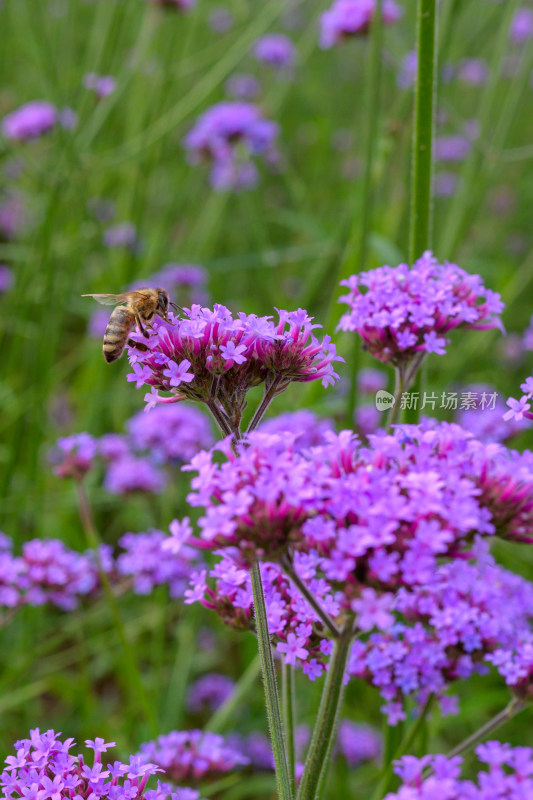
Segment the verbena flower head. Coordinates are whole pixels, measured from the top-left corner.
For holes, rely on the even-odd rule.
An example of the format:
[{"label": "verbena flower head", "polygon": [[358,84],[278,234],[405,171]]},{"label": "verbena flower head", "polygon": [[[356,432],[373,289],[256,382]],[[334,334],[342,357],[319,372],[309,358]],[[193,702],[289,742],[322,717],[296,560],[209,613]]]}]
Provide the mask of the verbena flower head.
[{"label": "verbena flower head", "polygon": [[[335,0],[332,6],[321,15],[320,22],[321,29],[320,36],[320,47],[329,48],[348,37],[367,34],[376,10],[376,0]],[[402,8],[393,0],[384,0],[382,6],[383,22],[388,25],[395,22],[402,16]]]},{"label": "verbena flower head", "polygon": [[[277,564],[262,563],[260,567],[266,602],[268,625],[277,652],[286,664],[301,667],[306,675],[313,681],[323,673],[328,656],[331,651],[331,642],[326,638],[322,625],[315,611],[294,586]],[[253,595],[249,570],[247,564],[237,556],[225,555],[210,571],[203,570],[191,575],[191,589],[187,592],[186,603],[200,602],[206,607],[215,610],[224,622],[235,629],[246,631],[254,627]],[[321,575],[319,568],[320,561],[317,552],[308,554],[295,554],[294,569],[329,614],[334,618],[340,613],[341,605],[337,596]]]},{"label": "verbena flower head", "polygon": [[219,673],[210,673],[199,678],[189,687],[187,699],[187,709],[193,713],[199,713],[206,710],[213,712],[222,705],[231,695],[235,688],[235,682],[227,676]]},{"label": "verbena flower head", "polygon": [[116,567],[119,574],[133,579],[133,588],[136,593],[142,595],[150,594],[156,586],[164,585],[168,586],[170,596],[174,598],[183,598],[189,583],[191,572],[199,567],[199,560],[197,551],[184,545],[177,554],[169,559],[168,552],[161,546],[169,537],[161,531],[153,530],[148,532],[136,533],[126,533],[119,539],[119,544],[123,551],[118,556],[116,560]]},{"label": "verbena flower head", "polygon": [[278,69],[286,69],[292,67],[294,63],[296,55],[296,49],[290,38],[283,34],[266,34],[254,42],[253,53],[257,60]]},{"label": "verbena flower head", "polygon": [[[47,539],[36,539],[25,542],[20,557],[13,554],[11,540],[0,533],[1,540],[0,559],[0,612],[26,605],[39,606],[46,604],[54,605],[62,610],[69,611],[77,607],[81,597],[94,593],[99,587],[99,578],[94,552],[79,553],[68,548],[59,540]],[[104,546],[99,551],[100,560],[104,569],[110,571],[112,567],[110,549]]]},{"label": "verbena flower head", "polygon": [[504,307],[499,295],[485,287],[480,276],[469,274],[456,265],[447,262],[440,264],[428,250],[412,267],[402,264],[394,268],[387,266],[352,276],[341,284],[348,287],[349,293],[339,300],[350,306],[350,311],[341,318],[339,326],[341,330],[358,332],[368,351],[382,362],[401,366],[424,353],[444,354],[448,343],[446,336],[453,328],[481,329],[501,327],[499,316]]},{"label": "verbena flower head", "polygon": [[514,13],[510,28],[510,36],[514,42],[520,44],[527,41],[533,37],[533,10],[529,8],[521,8]]},{"label": "verbena flower head", "polygon": [[66,437],[57,440],[57,450],[52,457],[56,464],[54,472],[57,476],[63,478],[73,478],[80,481],[88,471],[92,468],[97,451],[96,441],[89,433],[81,433]]},{"label": "verbena flower head", "polygon": [[55,127],[58,121],[58,111],[53,105],[45,101],[31,101],[5,116],[2,121],[2,133],[8,139],[22,141],[38,138]]},{"label": "verbena flower head", "polygon": [[[232,422],[231,431],[240,420],[249,388],[264,384],[273,396],[283,391],[292,382],[320,380],[325,387],[334,382],[337,377],[332,363],[339,358],[328,336],[319,342],[312,332],[317,326],[304,310],[278,312],[280,321],[274,322],[271,318],[241,313],[235,318],[226,307],[217,304],[211,309],[194,305],[185,311],[182,319],[169,312],[169,323],[155,319],[149,341],[134,333],[130,337],[133,343],[128,350],[134,372],[129,378],[152,389],[146,397],[149,408],[160,402],[188,399],[213,405]],[[173,398],[163,398],[157,394],[160,390],[172,392]],[[135,347],[140,341],[142,350]]]},{"label": "verbena flower head", "polygon": [[314,412],[306,409],[293,412],[287,412],[265,420],[258,427],[259,432],[267,434],[289,434],[294,441],[297,448],[303,450],[324,443],[327,431],[333,431],[334,427],[332,420],[318,417]]},{"label": "verbena flower head", "polygon": [[[159,784],[157,790],[146,790],[146,784],[150,776],[162,771],[155,765],[143,762],[137,756],[131,756],[128,764],[117,761],[106,752],[115,746],[114,742],[107,743],[100,737],[85,741],[86,747],[94,751],[92,767],[82,755],[74,756],[69,753],[75,743],[72,738],[61,740],[60,735],[51,730],[42,733],[37,728],[30,731],[30,738],[15,742],[16,755],[5,758],[6,767],[1,776],[1,783],[6,797],[30,799],[47,798],[58,800],[63,797],[122,800],[198,800],[198,794],[193,791]],[[109,759],[112,763],[104,764]]]},{"label": "verbena flower head", "polygon": [[198,451],[210,448],[214,442],[208,416],[196,408],[180,405],[160,405],[146,413],[141,412],[132,417],[127,424],[131,446],[136,450],[147,450],[158,463],[181,464],[188,462]]},{"label": "verbena flower head", "polygon": [[364,762],[376,760],[380,757],[382,749],[382,740],[380,735],[375,729],[368,725],[364,725],[348,720],[341,720],[338,730],[337,739],[337,750],[342,756],[350,767],[354,768]]},{"label": "verbena flower head", "polygon": [[457,411],[456,420],[463,428],[473,434],[476,439],[485,442],[505,442],[522,432],[529,424],[525,419],[517,420],[513,418],[503,419],[507,408],[496,389],[489,385],[477,384],[465,387],[461,394],[462,401]]},{"label": "verbena flower head", "polygon": [[[413,756],[405,756],[395,763],[395,771],[403,783],[397,792],[387,794],[385,800],[448,800],[525,800],[533,795],[533,750],[528,747],[516,747],[496,741],[488,741],[477,746],[475,750],[478,760],[487,767],[477,775],[475,780],[461,780],[460,773],[462,758],[458,756],[448,758],[442,755],[427,755],[420,758]],[[424,771],[431,768],[431,775],[424,778]]]},{"label": "verbena flower head", "polygon": [[190,163],[198,164],[206,160],[211,166],[211,183],[216,190],[235,190],[249,188],[257,183],[258,177],[254,159],[260,157],[271,161],[277,158],[275,143],[278,133],[278,124],[264,117],[260,108],[252,103],[236,102],[220,102],[211,107],[200,116],[183,141]]},{"label": "verbena flower head", "polygon": [[435,139],[434,153],[436,161],[451,162],[459,162],[463,161],[472,149],[472,143],[468,137],[459,135],[453,136],[442,136]]},{"label": "verbena flower head", "polygon": [[136,253],[140,248],[141,242],[138,236],[137,230],[134,224],[130,222],[123,222],[110,227],[105,230],[103,238],[104,245],[109,248],[127,248]]},{"label": "verbena flower head", "polygon": [[166,484],[166,477],[163,471],[159,468],[148,457],[139,457],[129,454],[110,462],[104,478],[104,488],[112,494],[120,495],[131,494],[139,492],[158,493],[162,492]]},{"label": "verbena flower head", "polygon": [[102,76],[95,73],[87,73],[83,79],[83,85],[88,89],[94,91],[98,97],[103,98],[113,93],[116,87],[116,80],[114,77],[107,75]]},{"label": "verbena flower head", "polygon": [[231,745],[220,735],[199,730],[175,731],[158,737],[156,740],[142,744],[139,753],[140,761],[156,764],[164,773],[167,778],[174,782],[185,781],[195,783],[201,780],[210,780],[232,771],[249,763],[249,759],[236,747]]}]

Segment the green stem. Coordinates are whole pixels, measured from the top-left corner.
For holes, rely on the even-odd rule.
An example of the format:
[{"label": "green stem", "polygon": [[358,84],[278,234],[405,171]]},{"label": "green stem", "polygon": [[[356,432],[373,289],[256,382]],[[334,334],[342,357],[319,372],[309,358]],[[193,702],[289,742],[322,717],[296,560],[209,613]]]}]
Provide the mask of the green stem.
[{"label": "green stem", "polygon": [[289,773],[277,685],[275,668],[272,655],[266,608],[259,563],[255,562],[251,569],[251,580],[254,600],[255,620],[265,695],[266,707],[269,729],[275,765],[276,781],[279,800],[292,800],[291,781]]},{"label": "green stem", "polygon": [[435,696],[430,694],[424,706],[416,720],[386,763],[382,773],[382,777],[372,797],[372,800],[378,800],[383,797],[390,791],[392,782],[394,777],[393,768],[393,762],[402,756],[409,753],[413,744],[422,730],[426,721],[428,715],[434,703]]},{"label": "green stem", "polygon": [[412,154],[411,197],[409,235],[409,260],[411,264],[431,246],[433,209],[432,194],[434,119],[435,112],[437,41],[437,21],[436,0],[418,0],[417,17],[417,54],[418,62],[416,82]]},{"label": "green stem", "polygon": [[394,396],[394,402],[390,410],[386,428],[388,428],[397,423],[400,417],[401,407],[401,399],[402,395],[405,390],[405,368],[401,366],[396,366],[396,378]]},{"label": "green stem", "polygon": [[498,713],[476,731],[451,750],[447,755],[447,758],[451,758],[469,751],[491,733],[503,724],[511,719],[527,707],[528,704],[524,701],[514,697],[503,710]]},{"label": "green stem", "polygon": [[331,618],[321,606],[316,598],[299,576],[294,568],[290,558],[287,556],[281,559],[281,564],[284,570],[292,582],[313,609],[322,622],[328,629],[335,638],[339,638],[341,633]]},{"label": "green stem", "polygon": [[294,671],[291,665],[282,664],[282,698],[283,718],[286,735],[288,767],[291,784],[291,791],[294,798],[296,792],[295,775],[295,705],[294,682]]},{"label": "green stem", "polygon": [[154,737],[159,734],[159,730],[153,704],[151,703],[145,688],[133,648],[126,635],[125,628],[111,584],[110,580],[102,565],[99,550],[101,541],[94,523],[87,494],[81,481],[76,481],[80,516],[88,544],[94,552],[100,580],[102,585],[108,606],[122,650],[124,669],[130,684],[132,698],[138,703],[141,713],[146,720]]},{"label": "green stem", "polygon": [[352,619],[343,631],[340,638],[336,641],[330,661],[319,709],[310,744],[303,774],[297,796],[298,800],[319,800],[319,791],[325,784],[331,755],[335,741],[338,722],[344,691],[344,675],[353,640],[352,627]]},{"label": "green stem", "polygon": [[205,726],[205,730],[218,733],[224,730],[232,719],[236,708],[252,687],[255,686],[257,678],[260,672],[260,661],[259,656],[256,656],[239,679],[230,697],[219,707]]}]

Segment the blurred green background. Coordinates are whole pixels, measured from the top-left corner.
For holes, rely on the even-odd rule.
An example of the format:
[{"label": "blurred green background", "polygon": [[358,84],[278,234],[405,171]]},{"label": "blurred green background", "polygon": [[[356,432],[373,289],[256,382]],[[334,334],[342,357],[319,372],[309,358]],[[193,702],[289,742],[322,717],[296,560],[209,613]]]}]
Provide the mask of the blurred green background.
[{"label": "blurred green background", "polygon": [[[406,259],[413,90],[397,85],[403,59],[415,46],[415,2],[404,0],[402,20],[384,31],[381,92],[369,192],[363,186],[370,100],[368,41],[361,37],[325,52],[318,47],[318,16],[329,4],[323,0],[225,0],[234,22],[226,33],[214,32],[208,18],[220,3],[202,0],[186,15],[167,13],[141,0],[5,0],[0,10],[0,117],[32,99],[44,99],[77,113],[77,125],[25,145],[0,141],[2,197],[17,196],[24,207],[26,222],[17,236],[0,241],[0,261],[14,270],[15,286],[1,297],[0,444],[1,528],[19,544],[32,537],[58,537],[74,549],[86,546],[78,518],[74,487],[55,478],[46,456],[58,436],[83,430],[95,435],[123,431],[125,420],[142,407],[142,395],[125,382],[126,360],[107,366],[86,327],[96,307],[82,292],[117,292],[170,262],[202,264],[208,271],[210,297],[235,309],[267,315],[274,308],[306,307],[332,335],[340,316],[338,280],[356,271]],[[530,213],[533,200],[532,47],[513,44],[507,32],[517,1],[442,0],[439,23],[438,136],[462,135],[468,122],[476,119],[480,132],[463,161],[435,166],[458,177],[453,194],[435,199],[434,253],[480,275],[507,302],[503,321],[510,332],[524,332],[532,312],[533,260]],[[96,734],[116,740],[126,754],[152,733],[123,677],[119,648],[106,604],[100,599],[71,614],[27,608],[0,631],[4,655],[0,668],[0,752],[10,752],[12,742],[32,726],[54,727],[80,740]],[[182,707],[188,680],[211,669],[228,670],[235,679],[255,655],[254,637],[230,633],[208,612],[170,602],[162,590],[148,598],[121,597],[120,606],[161,731],[189,724]],[[206,167],[188,165],[181,141],[199,113],[225,97],[224,81],[235,72],[255,73],[262,86],[259,103],[266,116],[280,123],[281,166],[262,171],[259,187],[239,194],[213,192]],[[455,334],[446,358],[431,358],[427,385],[436,391],[478,382],[491,383],[505,399],[532,370],[528,353],[511,362],[498,332]],[[163,498],[116,499],[105,493],[95,477],[90,493],[97,525],[104,540],[114,544],[124,531],[161,527],[183,512],[188,477],[177,473]],[[497,679],[489,677],[458,688],[463,698],[461,717],[430,721],[433,749],[458,740],[506,703],[506,691]],[[279,75],[251,59],[250,47],[266,31],[285,31],[297,45],[298,59],[292,75]],[[279,401],[274,411],[310,406],[341,421],[346,401],[340,390],[295,387]],[[379,722],[379,698],[369,688],[353,684],[348,690],[347,716]],[[265,730],[259,678],[231,722],[242,729]],[[138,250],[105,247],[102,234],[109,225],[132,221],[143,244]],[[115,76],[118,88],[100,101],[81,84],[88,71]],[[457,79],[464,58],[485,58],[489,79],[476,87]],[[298,675],[299,719],[310,721],[317,699],[313,685]],[[523,548],[499,547],[505,565],[528,575],[533,559]],[[511,740],[523,742],[530,718],[528,711],[504,730]],[[348,361],[354,347],[349,336],[337,336],[339,351]],[[112,202],[113,220],[98,221],[94,208]],[[373,779],[370,767],[351,778],[355,787]],[[215,638],[207,649],[197,643],[202,628]],[[365,263],[358,262],[362,235],[368,240]],[[370,366],[371,358],[360,353],[360,366]],[[524,434],[520,443],[531,446],[531,434]]]}]

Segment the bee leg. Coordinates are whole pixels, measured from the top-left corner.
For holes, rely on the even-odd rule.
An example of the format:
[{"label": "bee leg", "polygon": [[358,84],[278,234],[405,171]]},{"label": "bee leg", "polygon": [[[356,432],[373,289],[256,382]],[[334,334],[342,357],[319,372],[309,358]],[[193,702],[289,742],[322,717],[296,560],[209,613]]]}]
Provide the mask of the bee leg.
[{"label": "bee leg", "polygon": [[141,319],[139,315],[136,315],[136,322],[139,329],[142,334],[145,338],[149,338],[149,335],[143,326],[142,323]]},{"label": "bee leg", "polygon": [[136,348],[142,352],[146,352],[150,349],[147,346],[139,342],[135,342],[133,339],[129,338],[127,341],[127,345],[130,347]]}]

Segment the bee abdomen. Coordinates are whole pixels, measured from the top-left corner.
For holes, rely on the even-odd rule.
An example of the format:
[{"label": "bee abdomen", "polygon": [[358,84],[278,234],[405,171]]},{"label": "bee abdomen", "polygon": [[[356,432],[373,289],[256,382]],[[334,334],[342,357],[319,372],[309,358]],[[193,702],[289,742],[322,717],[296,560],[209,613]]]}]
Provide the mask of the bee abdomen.
[{"label": "bee abdomen", "polygon": [[135,322],[135,315],[124,306],[118,306],[113,310],[103,338],[103,354],[106,362],[110,363],[120,358],[124,350],[129,334],[134,326]]}]

